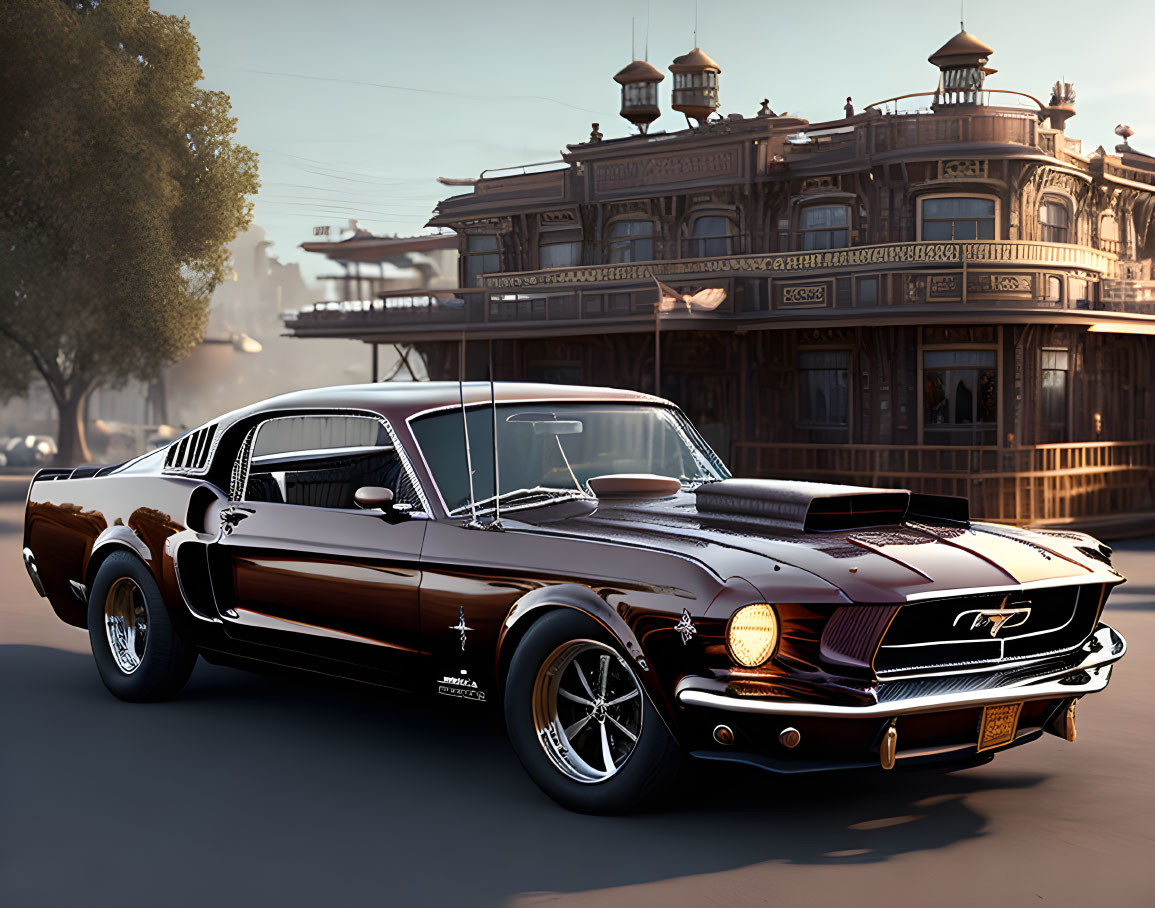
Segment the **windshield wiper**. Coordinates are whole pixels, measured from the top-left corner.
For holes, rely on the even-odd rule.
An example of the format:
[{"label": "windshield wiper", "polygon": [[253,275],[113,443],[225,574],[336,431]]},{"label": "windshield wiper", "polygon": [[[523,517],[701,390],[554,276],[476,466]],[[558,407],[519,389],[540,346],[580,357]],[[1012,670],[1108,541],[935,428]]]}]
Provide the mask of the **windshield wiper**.
[{"label": "windshield wiper", "polygon": [[[552,487],[537,486],[537,487],[519,489],[502,492],[499,497],[503,506],[510,503],[525,503],[540,499],[548,501],[576,498],[586,498],[590,496],[584,491]],[[494,500],[494,496],[475,503],[479,507],[492,507]]]}]

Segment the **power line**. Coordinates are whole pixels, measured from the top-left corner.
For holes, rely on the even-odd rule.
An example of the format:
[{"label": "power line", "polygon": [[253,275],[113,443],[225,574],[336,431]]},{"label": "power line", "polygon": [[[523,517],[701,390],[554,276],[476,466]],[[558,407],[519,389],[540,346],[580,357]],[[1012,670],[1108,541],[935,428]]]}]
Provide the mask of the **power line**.
[{"label": "power line", "polygon": [[474,94],[427,88],[379,83],[339,77],[329,77],[304,74],[231,67],[224,67],[238,71],[263,75],[366,86],[388,90],[437,95],[481,101],[519,101],[536,100],[559,105],[570,109],[603,116],[605,112],[582,107],[554,98],[532,95],[510,95]]}]

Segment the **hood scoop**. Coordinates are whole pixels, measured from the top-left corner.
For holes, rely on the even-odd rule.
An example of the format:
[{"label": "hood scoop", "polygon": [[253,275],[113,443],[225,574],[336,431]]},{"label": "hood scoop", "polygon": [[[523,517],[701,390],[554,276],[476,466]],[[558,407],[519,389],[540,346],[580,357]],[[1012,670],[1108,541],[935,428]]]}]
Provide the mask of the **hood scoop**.
[{"label": "hood scoop", "polygon": [[906,490],[881,489],[806,482],[748,479],[729,479],[700,486],[695,492],[699,514],[704,517],[749,521],[781,529],[815,532],[843,531],[875,526],[895,525],[911,520],[966,526],[970,520],[967,499],[913,494]]}]

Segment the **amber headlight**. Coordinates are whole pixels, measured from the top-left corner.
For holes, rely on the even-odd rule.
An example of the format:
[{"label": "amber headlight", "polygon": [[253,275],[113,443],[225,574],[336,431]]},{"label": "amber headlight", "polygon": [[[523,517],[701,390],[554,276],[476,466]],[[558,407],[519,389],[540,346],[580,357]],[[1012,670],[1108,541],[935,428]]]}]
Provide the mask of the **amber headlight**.
[{"label": "amber headlight", "polygon": [[760,603],[745,606],[736,611],[730,619],[727,631],[727,643],[730,654],[734,661],[743,666],[753,668],[761,665],[767,661],[774,652],[778,638],[778,623],[774,609],[770,604]]}]

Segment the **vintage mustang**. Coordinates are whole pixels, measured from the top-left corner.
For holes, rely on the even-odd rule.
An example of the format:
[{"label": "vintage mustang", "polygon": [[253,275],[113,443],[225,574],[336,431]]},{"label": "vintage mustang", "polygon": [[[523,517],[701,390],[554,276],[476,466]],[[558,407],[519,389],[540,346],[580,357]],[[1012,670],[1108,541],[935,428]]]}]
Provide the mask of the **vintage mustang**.
[{"label": "vintage mustang", "polygon": [[1110,549],[1081,533],[1025,530],[970,522],[965,500],[891,490],[734,478],[678,409],[657,397],[619,390],[545,385],[429,383],[342,387],[291,393],[231,413],[125,465],[40,470],[30,487],[23,556],[32,581],[64,622],[88,629],[99,675],[114,695],[129,700],[155,700],[178,692],[198,659],[256,669],[272,664],[502,706],[510,739],[532,779],[559,803],[586,812],[619,812],[660,791],[674,776],[683,755],[745,763],[784,773],[837,768],[974,765],[1047,732],[1073,741],[1075,703],[1105,687],[1126,643],[1100,617],[1109,591],[1124,579],[1111,566]]}]

